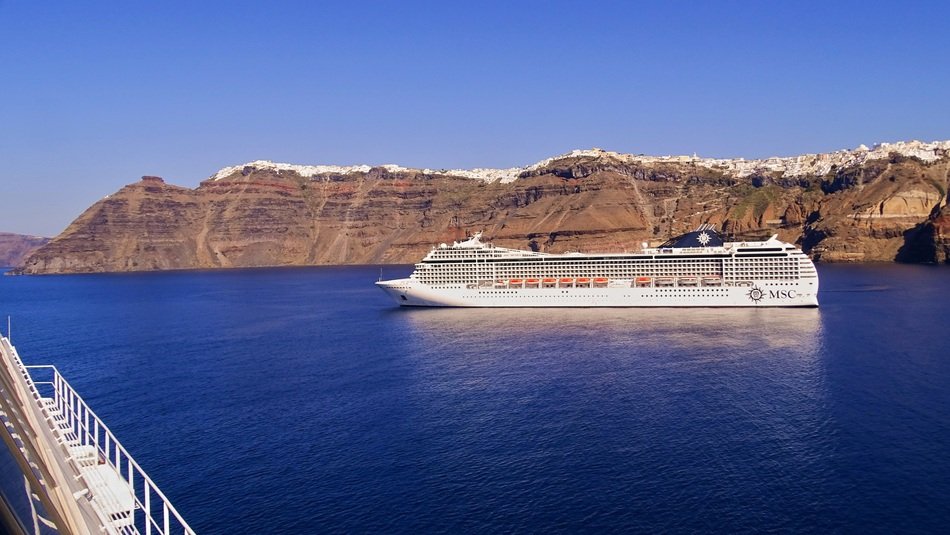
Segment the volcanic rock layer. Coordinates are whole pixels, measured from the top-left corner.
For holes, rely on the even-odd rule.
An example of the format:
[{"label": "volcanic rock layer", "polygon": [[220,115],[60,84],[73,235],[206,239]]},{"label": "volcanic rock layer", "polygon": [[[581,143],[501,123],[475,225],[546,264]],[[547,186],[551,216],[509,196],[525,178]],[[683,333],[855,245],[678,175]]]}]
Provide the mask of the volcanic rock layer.
[{"label": "volcanic rock layer", "polygon": [[950,211],[946,203],[950,165],[950,143],[909,142],[832,153],[763,160],[715,160],[692,157],[656,157],[625,155],[599,150],[576,151],[523,168],[503,170],[422,170],[391,166],[368,167],[298,166],[260,161],[224,169],[193,189],[171,185],[156,177],[145,177],[89,207],[61,234],[29,256],[15,272],[32,274],[365,263],[411,263],[419,260],[433,244],[460,239],[477,230],[497,245],[546,251],[636,251],[642,242],[654,242],[708,223],[731,236],[754,238],[777,234],[822,261],[876,261],[947,262],[950,257]]}]

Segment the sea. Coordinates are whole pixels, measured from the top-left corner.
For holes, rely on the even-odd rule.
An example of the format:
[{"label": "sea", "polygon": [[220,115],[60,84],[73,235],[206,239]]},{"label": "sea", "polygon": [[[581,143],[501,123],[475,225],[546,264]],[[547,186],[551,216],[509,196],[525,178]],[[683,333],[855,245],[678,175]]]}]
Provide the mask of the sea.
[{"label": "sea", "polygon": [[255,534],[278,533],[946,533],[950,517],[950,268],[937,266],[891,265],[819,265],[821,288],[818,309],[400,309],[372,284],[378,279],[406,276],[411,266],[320,267],[93,275],[0,277],[0,318],[12,317],[12,341],[27,364],[53,364],[96,411],[198,533]]}]

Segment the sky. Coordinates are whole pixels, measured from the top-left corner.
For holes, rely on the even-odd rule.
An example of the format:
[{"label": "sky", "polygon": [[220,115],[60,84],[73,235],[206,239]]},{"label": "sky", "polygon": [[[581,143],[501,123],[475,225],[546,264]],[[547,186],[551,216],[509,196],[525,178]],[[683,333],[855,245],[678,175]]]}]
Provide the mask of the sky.
[{"label": "sky", "polygon": [[384,164],[436,168],[517,167],[575,149],[598,147],[619,152],[756,158],[832,151],[885,141],[950,139],[950,2],[771,2],[767,1],[545,2],[353,2],[176,2],[72,2],[0,1],[0,231],[53,237],[96,201],[144,175],[159,175],[172,184],[194,187],[221,168],[259,159],[302,164]]}]

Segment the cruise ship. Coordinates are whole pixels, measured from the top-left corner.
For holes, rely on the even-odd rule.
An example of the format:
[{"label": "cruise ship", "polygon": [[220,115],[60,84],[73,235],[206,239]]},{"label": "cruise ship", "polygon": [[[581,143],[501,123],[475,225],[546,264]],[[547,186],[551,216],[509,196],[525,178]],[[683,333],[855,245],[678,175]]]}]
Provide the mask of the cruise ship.
[{"label": "cruise ship", "polygon": [[571,253],[556,254],[498,247],[481,241],[481,232],[467,240],[433,247],[408,278],[375,282],[401,306],[410,307],[816,307],[819,284],[818,274],[811,259],[794,245],[778,240],[776,234],[764,241],[726,242],[712,226],[705,225],[653,248],[645,246],[637,253]]}]

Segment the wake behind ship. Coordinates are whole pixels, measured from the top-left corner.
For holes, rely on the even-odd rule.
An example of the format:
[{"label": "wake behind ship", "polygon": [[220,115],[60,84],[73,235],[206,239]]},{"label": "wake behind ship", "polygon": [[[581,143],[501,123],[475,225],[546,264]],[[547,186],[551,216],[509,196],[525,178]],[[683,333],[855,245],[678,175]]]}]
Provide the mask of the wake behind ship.
[{"label": "wake behind ship", "polygon": [[813,262],[795,245],[780,241],[775,235],[764,241],[727,242],[709,225],[672,239],[655,248],[645,247],[639,253],[573,253],[555,254],[504,248],[481,242],[481,232],[465,241],[439,245],[431,250],[408,278],[383,281],[375,283],[401,306],[496,307],[816,307],[819,281]]}]

